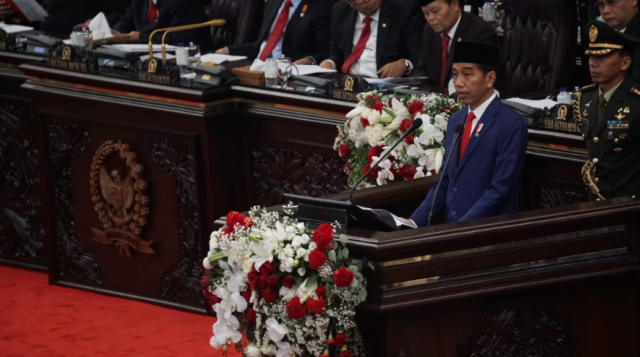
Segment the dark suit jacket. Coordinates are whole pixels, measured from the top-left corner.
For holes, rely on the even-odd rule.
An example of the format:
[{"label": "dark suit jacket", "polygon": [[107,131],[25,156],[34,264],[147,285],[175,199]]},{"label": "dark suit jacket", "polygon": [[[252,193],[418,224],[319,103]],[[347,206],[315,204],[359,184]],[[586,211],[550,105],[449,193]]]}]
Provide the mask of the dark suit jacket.
[{"label": "dark suit jacket", "polygon": [[[640,47],[637,47],[633,54],[633,61],[631,70],[627,72],[636,82],[640,83]],[[626,28],[624,33],[633,37],[640,40],[640,13],[636,14]]]},{"label": "dark suit jacket", "polygon": [[[607,104],[602,122],[597,119],[597,113],[599,92],[598,85],[591,86],[581,89],[581,95],[577,99],[582,120],[585,140],[589,155],[589,160],[598,159],[596,166],[597,186],[605,199],[636,196],[640,199],[640,166],[637,161],[640,156],[640,94],[636,91],[640,90],[640,85],[627,76],[614,93]],[[609,122],[625,121],[628,127],[616,126],[609,127]]]},{"label": "dark suit jacket", "polygon": [[[326,0],[302,0],[289,21],[283,34],[282,53],[294,61],[310,56],[314,58],[318,64],[328,57],[331,37],[330,27],[331,3]],[[253,43],[234,46],[228,46],[229,54],[246,56],[250,58],[258,58],[261,45],[268,37],[272,26],[278,15],[278,11],[284,0],[268,0],[265,6],[263,22],[258,39]],[[302,18],[301,16],[304,6],[308,7]]]},{"label": "dark suit jacket", "polygon": [[132,0],[45,0],[42,4],[49,15],[41,25],[40,29],[43,31],[66,34],[70,33],[75,25],[82,23],[96,16],[99,12],[103,12],[110,24],[116,23],[126,10]]},{"label": "dark suit jacket", "polygon": [[[186,25],[198,23],[206,21],[205,11],[201,1],[197,0],[158,0],[156,6],[159,15],[154,24],[148,24],[148,14],[149,0],[133,0],[125,14],[113,27],[113,29],[122,33],[128,33],[132,31],[140,31],[140,41],[147,42],[152,32],[158,28],[162,28]],[[176,45],[182,42],[185,46],[192,42],[201,46],[201,50],[206,52],[211,50],[211,39],[208,33],[209,28],[203,28],[172,33],[168,34],[166,40],[167,44]],[[160,43],[162,38],[162,34],[157,34],[153,39],[153,43]]]},{"label": "dark suit jacket", "polygon": [[[461,161],[457,162],[460,140],[453,146],[453,134],[457,124],[464,124],[468,113],[468,105],[450,117],[445,144],[445,158],[452,151],[453,155],[445,172],[441,171],[438,180],[442,182],[434,206],[434,216],[446,210],[446,222],[456,222],[518,212],[518,191],[521,172],[526,154],[528,131],[523,118],[501,102],[500,98],[495,98],[488,107],[478,123],[474,132],[483,124],[478,136],[472,133]],[[429,192],[426,198],[410,218],[419,226],[426,226],[435,190],[435,185]]]},{"label": "dark suit jacket", "polygon": [[[380,10],[378,29],[376,53],[378,70],[389,63],[402,59],[409,59],[415,67],[418,63],[421,55],[422,41],[421,32],[426,21],[418,4],[401,0],[383,0]],[[358,13],[344,1],[340,1],[333,6],[332,23],[332,36],[331,53],[329,57],[336,65],[338,71],[352,51],[354,34]]]},{"label": "dark suit jacket", "polygon": [[[471,42],[482,43],[498,47],[500,46],[498,35],[491,25],[477,16],[462,12],[460,22],[452,40],[448,56],[448,61],[444,85],[446,86],[451,75],[452,61],[457,42]],[[428,75],[430,84],[440,86],[441,84],[442,42],[441,36],[437,33],[428,24],[424,27],[423,38],[423,55],[415,74]]]}]

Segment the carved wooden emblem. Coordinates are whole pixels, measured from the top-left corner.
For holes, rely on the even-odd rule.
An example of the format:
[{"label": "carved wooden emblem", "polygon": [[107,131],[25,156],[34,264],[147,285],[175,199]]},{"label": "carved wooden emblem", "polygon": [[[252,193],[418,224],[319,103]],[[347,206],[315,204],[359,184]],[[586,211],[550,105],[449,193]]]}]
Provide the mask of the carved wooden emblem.
[{"label": "carved wooden emblem", "polygon": [[[147,184],[142,175],[144,171],[142,165],[138,164],[136,154],[130,151],[129,145],[118,142],[107,141],[101,145],[95,154],[92,162],[90,176],[90,188],[95,208],[103,225],[104,230],[92,228],[95,235],[94,241],[109,245],[114,244],[122,256],[131,257],[131,248],[143,253],[150,254],[156,253],[151,247],[152,241],[145,241],[141,239],[143,228],[147,223],[149,198],[146,194]],[[119,154],[119,158],[125,162],[125,169],[107,169],[106,161],[108,157],[115,153]]]},{"label": "carved wooden emblem", "polygon": [[158,64],[156,59],[152,58],[149,62],[148,67],[148,73],[153,74],[155,74],[157,70]]},{"label": "carved wooden emblem", "polygon": [[62,53],[62,56],[63,60],[69,61],[71,60],[72,52],[73,52],[71,47],[69,46],[64,46]]}]

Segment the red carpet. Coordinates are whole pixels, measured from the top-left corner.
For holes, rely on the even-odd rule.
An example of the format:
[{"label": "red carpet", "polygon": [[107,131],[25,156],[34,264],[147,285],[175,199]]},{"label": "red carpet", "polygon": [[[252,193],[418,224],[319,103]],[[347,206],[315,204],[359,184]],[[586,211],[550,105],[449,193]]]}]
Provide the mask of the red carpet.
[{"label": "red carpet", "polygon": [[[46,357],[133,356],[173,357],[178,356],[222,356],[209,345],[214,318],[164,308],[148,304],[67,288],[48,285],[46,274],[0,266],[0,356],[5,357]],[[240,356],[234,352],[228,356]]]}]

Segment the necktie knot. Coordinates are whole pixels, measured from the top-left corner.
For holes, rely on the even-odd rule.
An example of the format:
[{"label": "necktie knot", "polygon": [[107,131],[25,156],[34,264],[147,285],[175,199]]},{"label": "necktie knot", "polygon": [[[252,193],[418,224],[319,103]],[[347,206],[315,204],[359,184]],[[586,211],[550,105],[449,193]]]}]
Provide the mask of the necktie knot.
[{"label": "necktie knot", "polygon": [[286,0],[285,3],[284,8],[288,8],[292,6],[293,4],[292,5],[292,0]]},{"label": "necktie knot", "polygon": [[363,21],[366,25],[369,25],[372,21],[373,19],[370,17],[368,16],[364,18]]},{"label": "necktie knot", "polygon": [[467,117],[466,121],[465,126],[471,123],[476,117],[474,113],[470,111]]},{"label": "necktie knot", "polygon": [[446,43],[447,45],[450,39],[449,35],[445,33],[445,34],[442,35],[442,41]]}]

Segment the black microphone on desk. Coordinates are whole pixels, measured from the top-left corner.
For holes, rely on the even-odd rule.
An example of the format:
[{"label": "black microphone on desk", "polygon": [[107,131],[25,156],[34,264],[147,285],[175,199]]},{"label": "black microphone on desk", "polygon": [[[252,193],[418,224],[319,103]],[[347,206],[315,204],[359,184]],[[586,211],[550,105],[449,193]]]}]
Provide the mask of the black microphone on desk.
[{"label": "black microphone on desk", "polygon": [[375,164],[371,166],[369,170],[363,175],[360,178],[353,187],[350,193],[348,202],[351,202],[354,193],[356,188],[367,176],[374,169],[381,163],[382,163],[387,156],[409,135],[420,127],[421,127],[423,122],[421,118],[416,118],[412,124],[402,136],[398,139],[396,143],[383,153],[379,159]]},{"label": "black microphone on desk", "polygon": [[[452,149],[455,148],[457,141],[464,130],[464,124],[458,124],[455,129],[453,141],[450,152],[449,152],[447,157],[443,169],[439,172],[445,173],[449,162],[454,151],[456,151]],[[439,179],[435,189],[431,207],[429,212],[427,226],[430,226],[431,221],[433,214],[433,210],[437,195],[439,189],[441,184],[441,179]]]}]

